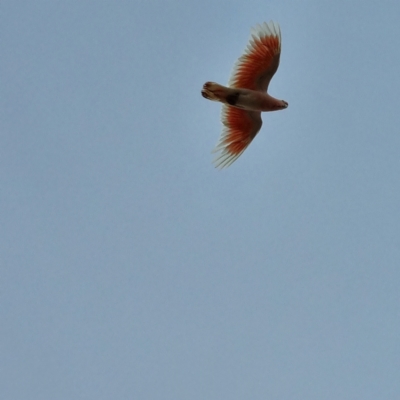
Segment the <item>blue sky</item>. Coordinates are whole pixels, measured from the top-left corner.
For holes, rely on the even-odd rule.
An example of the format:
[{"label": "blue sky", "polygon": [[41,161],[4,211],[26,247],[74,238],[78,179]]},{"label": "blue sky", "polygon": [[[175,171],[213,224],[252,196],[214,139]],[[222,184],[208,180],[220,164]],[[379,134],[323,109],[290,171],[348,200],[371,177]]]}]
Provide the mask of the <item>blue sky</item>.
[{"label": "blue sky", "polygon": [[[1,6],[0,123],[0,397],[6,399],[209,399],[247,399],[368,400],[400,398],[400,157],[399,113],[400,5],[394,1],[202,1],[4,1]],[[232,67],[246,46],[251,26],[272,19],[281,25],[283,43],[280,67],[269,86],[271,95],[288,101],[289,109],[264,115],[263,129],[243,155],[226,171],[213,168],[211,151],[221,133],[220,106],[201,97],[200,90],[206,80],[227,84]]]}]

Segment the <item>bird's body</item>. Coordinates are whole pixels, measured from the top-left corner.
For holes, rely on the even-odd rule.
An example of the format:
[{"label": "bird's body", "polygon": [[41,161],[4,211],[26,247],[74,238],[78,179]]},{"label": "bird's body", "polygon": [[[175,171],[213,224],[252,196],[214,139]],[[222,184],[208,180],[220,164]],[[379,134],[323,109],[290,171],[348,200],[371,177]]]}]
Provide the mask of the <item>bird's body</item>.
[{"label": "bird's body", "polygon": [[286,108],[287,104],[282,104],[282,100],[275,99],[267,93],[263,93],[258,91],[240,88],[231,88],[223,86],[213,82],[207,82],[203,87],[202,95],[209,100],[219,101],[229,106],[251,111],[258,111],[263,112],[279,110],[279,109]]},{"label": "bird's body", "polygon": [[278,25],[272,22],[268,23],[261,24],[252,29],[252,36],[244,54],[239,59],[236,64],[228,87],[212,82],[204,83],[202,94],[206,99],[223,102],[222,119],[224,129],[219,142],[213,152],[220,153],[214,161],[216,167],[227,167],[238,158],[254,138],[262,127],[261,112],[274,111],[287,108],[288,103],[270,96],[267,92],[268,86],[279,65],[281,46],[281,33]]}]

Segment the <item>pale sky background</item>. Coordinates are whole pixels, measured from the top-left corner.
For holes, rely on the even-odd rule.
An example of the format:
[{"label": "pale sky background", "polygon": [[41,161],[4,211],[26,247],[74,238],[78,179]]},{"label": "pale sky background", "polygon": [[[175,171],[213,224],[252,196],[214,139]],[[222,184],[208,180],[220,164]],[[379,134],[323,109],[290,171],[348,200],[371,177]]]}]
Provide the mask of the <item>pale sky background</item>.
[{"label": "pale sky background", "polygon": [[[131,399],[140,400],[373,400],[400,399],[400,1],[307,0],[173,1],[2,0],[0,7],[0,338],[0,399],[11,400]],[[270,93],[289,102],[288,110],[265,114],[263,128],[246,152],[226,171],[213,168],[211,151],[221,133],[220,105],[203,99],[199,93],[205,80],[227,83],[234,63],[246,46],[251,26],[271,19],[280,23],[283,42],[280,68],[270,84]]]}]

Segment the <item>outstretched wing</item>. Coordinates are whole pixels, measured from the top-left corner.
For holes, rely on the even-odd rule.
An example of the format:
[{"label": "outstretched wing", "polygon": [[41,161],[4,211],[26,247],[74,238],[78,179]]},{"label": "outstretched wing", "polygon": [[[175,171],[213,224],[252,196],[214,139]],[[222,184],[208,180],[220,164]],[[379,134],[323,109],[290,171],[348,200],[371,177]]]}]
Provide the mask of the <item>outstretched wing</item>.
[{"label": "outstretched wing", "polygon": [[223,105],[221,119],[224,125],[225,125],[219,141],[213,151],[214,153],[219,152],[213,162],[216,167],[221,168],[227,167],[235,161],[244,151],[254,138],[261,128],[262,124],[261,113],[257,111],[249,111],[225,105]]},{"label": "outstretched wing", "polygon": [[272,22],[256,25],[251,31],[251,38],[246,48],[244,53],[238,60],[235,65],[229,84],[230,87],[234,87],[262,91],[267,91],[269,83],[276,71],[279,65],[281,46],[281,34],[279,24]]}]

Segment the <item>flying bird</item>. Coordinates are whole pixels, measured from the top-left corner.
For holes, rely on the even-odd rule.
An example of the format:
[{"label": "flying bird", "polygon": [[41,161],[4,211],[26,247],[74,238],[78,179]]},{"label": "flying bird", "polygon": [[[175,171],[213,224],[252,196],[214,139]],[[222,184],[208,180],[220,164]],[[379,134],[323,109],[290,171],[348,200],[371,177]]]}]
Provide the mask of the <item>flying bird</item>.
[{"label": "flying bird", "polygon": [[215,167],[224,168],[232,164],[245,150],[262,127],[261,112],[275,111],[287,108],[288,102],[271,97],[267,92],[269,84],[279,65],[281,49],[281,34],[279,24],[272,22],[259,24],[252,28],[250,40],[243,54],[237,61],[227,88],[215,82],[206,82],[200,94],[207,99],[223,103],[221,119],[224,126],[220,139],[213,152],[218,154],[214,161]]}]

